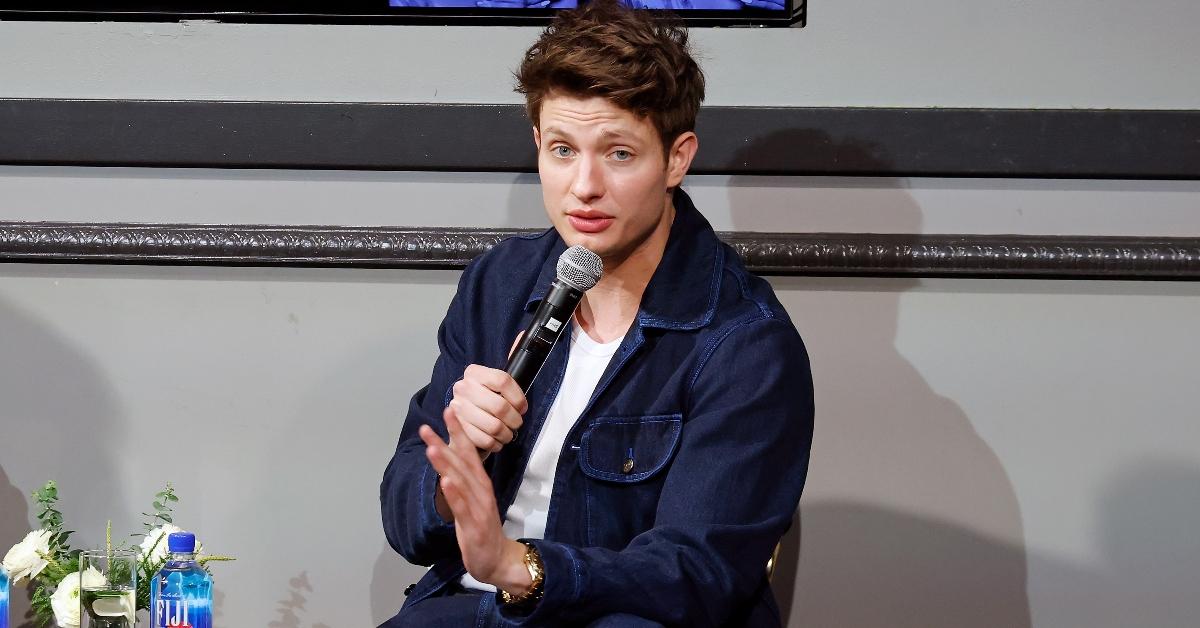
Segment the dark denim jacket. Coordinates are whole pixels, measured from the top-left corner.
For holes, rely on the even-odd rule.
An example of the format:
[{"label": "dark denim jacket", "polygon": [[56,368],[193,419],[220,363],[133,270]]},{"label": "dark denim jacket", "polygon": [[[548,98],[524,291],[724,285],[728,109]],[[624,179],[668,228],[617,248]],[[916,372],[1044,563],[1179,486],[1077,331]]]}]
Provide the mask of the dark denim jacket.
[{"label": "dark denim jacket", "polygon": [[[545,566],[544,598],[526,616],[485,602],[481,626],[569,626],[621,611],[673,626],[779,626],[778,611],[765,578],[765,564],[794,515],[805,480],[813,429],[813,392],[806,349],[768,283],[747,272],[734,252],[719,239],[685,193],[675,193],[676,213],[665,254],[644,294],[638,314],[563,447],[554,479],[544,540],[534,540]],[[555,262],[566,246],[553,229],[539,235],[507,239],[472,262],[464,272],[438,336],[440,351],[430,383],[413,397],[395,454],[385,471],[381,489],[382,520],[390,545],[412,563],[434,566],[410,592],[406,605],[441,593],[464,573],[452,526],[441,520],[434,507],[435,476],[416,431],[421,423],[446,436],[441,414],[452,395],[451,388],[470,362],[503,369],[512,340],[523,330],[555,273]],[[502,514],[514,499],[529,454],[563,377],[569,343],[559,342],[528,393],[529,406],[519,438],[486,461]]]}]

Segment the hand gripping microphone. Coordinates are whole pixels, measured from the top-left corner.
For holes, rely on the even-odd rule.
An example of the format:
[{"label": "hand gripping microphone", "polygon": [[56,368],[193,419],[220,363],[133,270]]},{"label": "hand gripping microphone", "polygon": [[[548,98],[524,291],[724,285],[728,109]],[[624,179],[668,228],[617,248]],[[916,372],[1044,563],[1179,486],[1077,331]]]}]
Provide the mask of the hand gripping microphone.
[{"label": "hand gripping microphone", "polygon": [[510,357],[506,371],[518,384],[524,392],[528,392],[530,386],[545,362],[554,344],[558,340],[578,305],[585,291],[595,286],[603,274],[603,264],[598,255],[580,245],[575,245],[564,251],[557,263],[557,276],[535,313],[533,318]]}]

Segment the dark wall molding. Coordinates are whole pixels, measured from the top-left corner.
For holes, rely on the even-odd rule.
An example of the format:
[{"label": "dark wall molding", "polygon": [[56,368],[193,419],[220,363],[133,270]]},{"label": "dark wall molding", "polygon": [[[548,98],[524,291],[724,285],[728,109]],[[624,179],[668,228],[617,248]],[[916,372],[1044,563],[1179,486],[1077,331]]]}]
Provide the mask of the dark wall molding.
[{"label": "dark wall molding", "polygon": [[[528,122],[520,105],[28,99],[0,99],[0,164],[110,166],[533,172],[536,166]],[[931,176],[1162,179],[1200,179],[1200,110],[1109,110],[743,107],[705,107],[697,124],[702,146],[692,171],[703,174],[871,176]]]},{"label": "dark wall molding", "polygon": [[[0,164],[37,165],[468,171],[531,172],[537,170],[528,121],[519,105],[20,99],[0,99]],[[703,146],[692,172],[733,175],[932,176],[1169,179],[1200,179],[1200,111],[830,108],[707,107],[697,123]],[[722,235],[757,273],[776,275],[951,276],[1193,280],[1200,277],[1200,239],[1071,236],[730,233]],[[205,225],[161,225],[0,222],[0,261],[105,263],[458,268],[514,230],[438,229]]]},{"label": "dark wall molding", "polygon": [[[105,264],[368,267],[457,269],[504,238],[529,231],[505,229],[432,229],[316,226],[44,223],[0,222],[0,262],[64,262]],[[767,275],[800,275],[1100,279],[1123,280],[1200,280],[1200,238],[1153,238],[1073,236],[857,234],[847,233],[776,234],[737,232],[720,234],[756,273]]]}]

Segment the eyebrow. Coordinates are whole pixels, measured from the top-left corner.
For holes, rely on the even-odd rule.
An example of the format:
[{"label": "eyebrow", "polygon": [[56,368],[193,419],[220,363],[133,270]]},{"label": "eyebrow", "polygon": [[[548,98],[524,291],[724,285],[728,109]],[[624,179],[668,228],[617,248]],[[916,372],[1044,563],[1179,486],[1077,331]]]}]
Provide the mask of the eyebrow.
[{"label": "eyebrow", "polygon": [[566,132],[562,129],[556,126],[548,126],[542,130],[542,134],[555,134],[559,135],[570,138],[570,134]]},{"label": "eyebrow", "polygon": [[623,131],[606,128],[601,130],[601,136],[608,139],[617,138],[627,140],[636,140],[636,137]]}]

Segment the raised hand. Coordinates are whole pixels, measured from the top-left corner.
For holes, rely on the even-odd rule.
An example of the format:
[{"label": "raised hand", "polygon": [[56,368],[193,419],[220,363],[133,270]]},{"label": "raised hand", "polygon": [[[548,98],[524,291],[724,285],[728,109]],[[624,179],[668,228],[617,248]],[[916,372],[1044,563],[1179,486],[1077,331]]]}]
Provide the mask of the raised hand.
[{"label": "raised hand", "polygon": [[532,584],[524,565],[525,546],[504,536],[493,487],[475,447],[464,432],[464,424],[459,421],[454,410],[448,407],[443,415],[449,435],[449,443],[444,442],[428,425],[420,426],[419,435],[427,447],[426,456],[440,476],[440,487],[446,503],[452,514],[458,545],[467,571],[475,578],[514,593],[519,593]]}]

